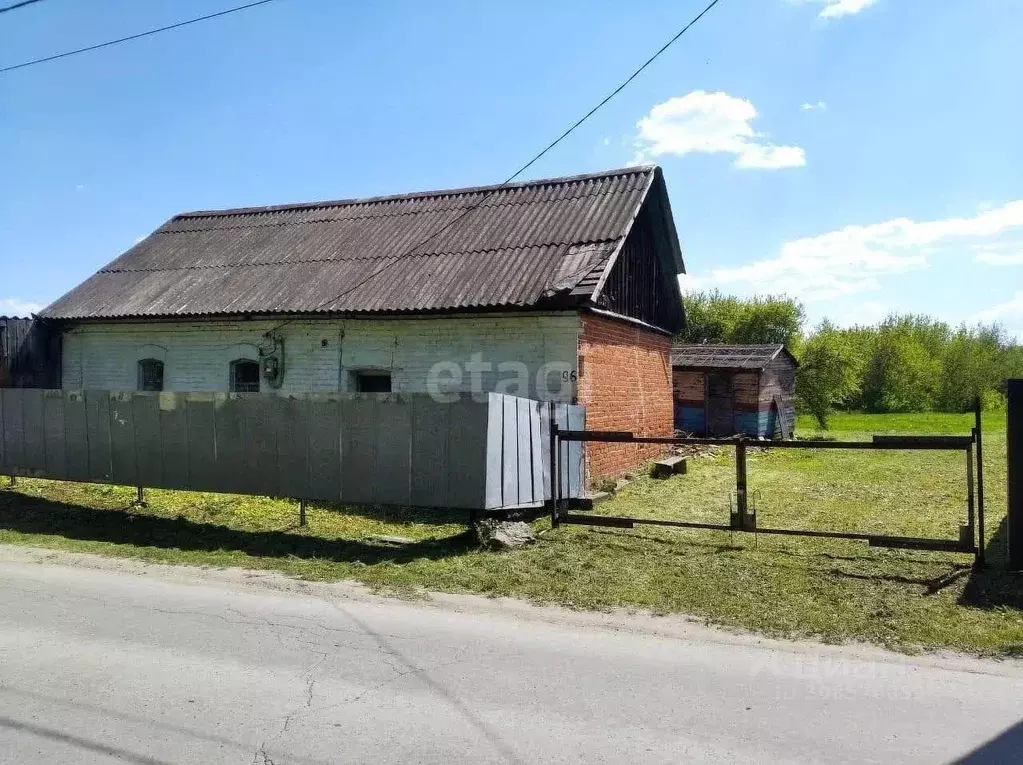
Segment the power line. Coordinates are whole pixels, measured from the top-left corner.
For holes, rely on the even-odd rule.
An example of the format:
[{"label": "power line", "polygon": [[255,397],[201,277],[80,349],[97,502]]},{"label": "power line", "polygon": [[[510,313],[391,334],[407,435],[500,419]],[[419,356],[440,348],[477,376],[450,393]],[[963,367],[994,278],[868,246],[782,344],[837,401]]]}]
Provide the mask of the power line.
[{"label": "power line", "polygon": [[[259,0],[243,5],[230,8],[225,10],[158,28],[94,45],[81,48],[13,65],[0,68],[0,74],[27,67],[107,47],[182,27],[273,2],[273,0]],[[40,0],[24,0],[20,5],[25,5],[31,2],[36,2]],[[9,10],[20,6],[18,4],[2,10]]]},{"label": "power line", "polygon": [[[341,293],[318,304],[306,312],[316,311],[348,295],[397,263],[414,254],[416,250],[438,236],[481,206],[491,196],[513,181],[560,143],[616,96],[714,7],[721,1],[713,0],[704,9],[683,27],[619,85],[572,125],[500,184],[487,192],[474,204],[430,235]],[[274,331],[299,319],[293,318],[274,326],[270,331]]]},{"label": "power line", "polygon": [[4,13],[10,11],[12,11],[25,6],[42,1],[40,0],[22,0],[21,2],[17,2],[11,5],[4,7],[0,8],[0,13]]}]

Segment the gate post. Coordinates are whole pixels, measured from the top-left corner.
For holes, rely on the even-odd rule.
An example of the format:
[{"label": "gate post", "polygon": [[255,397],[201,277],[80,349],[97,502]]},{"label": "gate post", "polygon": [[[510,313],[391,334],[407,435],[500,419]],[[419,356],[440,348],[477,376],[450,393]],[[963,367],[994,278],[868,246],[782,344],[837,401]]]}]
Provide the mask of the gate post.
[{"label": "gate post", "polygon": [[739,528],[745,531],[752,530],[748,513],[747,472],[746,445],[744,436],[740,435],[736,444],[736,497]]},{"label": "gate post", "polygon": [[556,415],[556,410],[554,402],[549,403],[550,423],[549,465],[550,469],[551,515],[552,528],[556,528],[560,525],[559,510],[560,480],[560,466],[558,462],[558,452],[560,448]]},{"label": "gate post", "polygon": [[1008,504],[1007,510],[1008,564],[1009,568],[1015,570],[1023,570],[1023,378],[1007,381],[1008,404],[1007,419]]},{"label": "gate post", "polygon": [[975,416],[975,440],[977,468],[976,475],[977,521],[977,565],[981,567],[985,566],[985,528],[983,442],[982,417],[982,403],[981,398],[978,394],[975,398],[974,406]]}]

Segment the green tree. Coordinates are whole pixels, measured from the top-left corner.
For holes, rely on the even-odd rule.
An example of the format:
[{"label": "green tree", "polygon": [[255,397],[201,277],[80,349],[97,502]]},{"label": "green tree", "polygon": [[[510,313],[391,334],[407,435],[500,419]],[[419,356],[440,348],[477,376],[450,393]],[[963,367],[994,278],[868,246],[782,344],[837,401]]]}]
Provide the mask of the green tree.
[{"label": "green tree", "polygon": [[941,371],[941,361],[930,354],[927,348],[908,326],[895,319],[890,319],[879,327],[873,350],[865,369],[862,384],[862,400],[868,412],[908,412],[927,411],[933,408],[934,393]]},{"label": "green tree", "polygon": [[802,350],[800,366],[797,370],[796,381],[797,406],[810,412],[824,430],[828,428],[828,416],[835,407],[842,404],[859,390],[858,368],[854,346],[847,333],[838,330],[825,320],[806,342]]},{"label": "green tree", "polygon": [[988,407],[1004,405],[1005,379],[1023,377],[1023,347],[997,324],[953,327],[926,315],[892,315],[876,325],[841,329],[827,320],[803,338],[804,309],[797,301],[784,297],[740,298],[715,292],[698,293],[685,298],[688,326],[678,339],[690,343],[759,344],[785,343],[803,364],[797,375],[797,399],[799,407],[815,415],[823,426],[830,411],[839,408],[874,412],[951,411],[967,411],[978,394]]},{"label": "green tree", "polygon": [[1004,377],[1006,350],[1001,331],[997,326],[979,326],[973,330],[962,326],[949,341],[942,352],[942,369],[934,407],[942,411],[969,411],[977,395],[990,401],[997,401]]},{"label": "green tree", "polygon": [[683,302],[686,310],[687,326],[678,340],[691,343],[754,344],[797,344],[801,338],[805,312],[801,304],[789,298],[771,296],[742,299],[715,291],[698,293],[687,297]]}]

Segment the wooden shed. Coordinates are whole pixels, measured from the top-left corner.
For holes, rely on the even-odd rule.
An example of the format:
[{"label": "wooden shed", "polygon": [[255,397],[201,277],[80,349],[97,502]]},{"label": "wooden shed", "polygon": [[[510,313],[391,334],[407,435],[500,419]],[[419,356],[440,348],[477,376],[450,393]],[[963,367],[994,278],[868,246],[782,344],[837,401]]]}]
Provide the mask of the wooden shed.
[{"label": "wooden shed", "polygon": [[704,345],[674,344],[672,354],[675,429],[712,438],[739,434],[765,438],[791,438],[794,430],[795,410],[793,398],[797,361],[784,345]]}]

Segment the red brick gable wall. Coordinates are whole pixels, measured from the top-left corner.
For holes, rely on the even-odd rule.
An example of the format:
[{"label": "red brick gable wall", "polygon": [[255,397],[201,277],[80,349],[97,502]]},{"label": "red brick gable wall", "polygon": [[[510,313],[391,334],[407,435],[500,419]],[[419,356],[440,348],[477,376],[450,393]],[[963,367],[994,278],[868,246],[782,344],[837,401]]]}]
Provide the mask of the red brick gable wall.
[{"label": "red brick gable wall", "polygon": [[[594,430],[620,430],[646,436],[671,436],[673,432],[673,403],[669,337],[633,324],[584,313],[579,340],[579,362],[578,400],[586,409],[586,428]],[[588,477],[590,481],[623,473],[665,452],[661,445],[588,442],[586,446]]]}]

